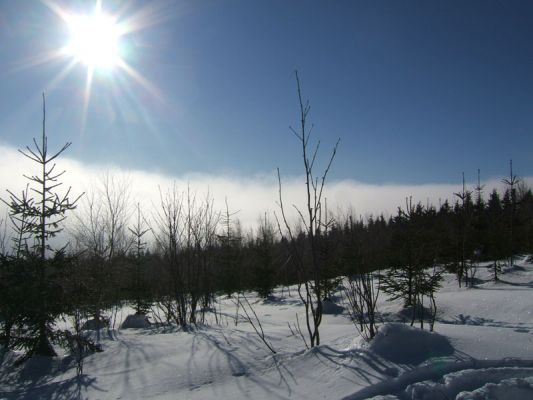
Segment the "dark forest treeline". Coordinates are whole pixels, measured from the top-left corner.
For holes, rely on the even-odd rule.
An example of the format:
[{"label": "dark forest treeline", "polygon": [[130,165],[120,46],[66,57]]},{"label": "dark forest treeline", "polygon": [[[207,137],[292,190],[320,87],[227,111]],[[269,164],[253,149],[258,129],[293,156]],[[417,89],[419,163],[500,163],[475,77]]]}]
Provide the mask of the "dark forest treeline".
[{"label": "dark forest treeline", "polygon": [[[292,256],[291,247],[298,246],[304,255],[309,254],[305,232],[301,230],[292,241],[279,234],[279,227],[264,215],[254,233],[244,234],[229,212],[222,216],[214,211],[210,199],[195,203],[191,195],[172,192],[163,198],[157,226],[144,228],[140,213],[134,226],[119,226],[124,223],[117,215],[99,224],[93,221],[91,232],[84,226],[75,231],[73,241],[76,245],[69,251],[58,252],[43,265],[37,255],[31,251],[16,255],[3,254],[1,260],[0,314],[2,318],[2,341],[14,348],[28,346],[27,319],[35,315],[35,305],[45,302],[52,319],[62,315],[79,315],[105,323],[103,316],[118,305],[131,304],[139,314],[145,313],[155,304],[164,311],[161,320],[183,326],[203,322],[205,314],[214,307],[215,295],[256,289],[260,296],[268,297],[275,286],[302,283],[302,278]],[[351,215],[337,216],[324,232],[317,232],[317,239],[325,299],[336,286],[338,277],[379,270],[389,269],[382,282],[383,289],[398,298],[403,298],[406,305],[416,304],[414,297],[420,290],[416,285],[428,284],[418,275],[423,271],[439,265],[456,274],[460,285],[474,285],[477,262],[491,261],[494,279],[498,279],[502,264],[512,262],[513,255],[533,252],[533,194],[524,184],[505,190],[502,196],[494,189],[485,200],[480,192],[464,192],[452,203],[445,201],[437,207],[413,202],[409,198],[394,216],[362,219]],[[47,277],[45,285],[39,284],[43,267]],[[154,233],[155,241],[148,247],[147,237]],[[119,200],[116,210],[122,207]]]}]

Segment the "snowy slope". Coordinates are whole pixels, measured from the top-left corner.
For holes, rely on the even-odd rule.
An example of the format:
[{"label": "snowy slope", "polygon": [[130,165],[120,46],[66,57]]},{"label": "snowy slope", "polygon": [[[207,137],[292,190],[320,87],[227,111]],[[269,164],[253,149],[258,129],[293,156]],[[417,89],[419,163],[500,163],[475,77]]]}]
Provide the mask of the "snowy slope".
[{"label": "snowy slope", "polygon": [[307,351],[300,338],[292,333],[287,324],[294,325],[296,312],[303,319],[302,309],[295,291],[277,290],[271,300],[265,301],[249,296],[262,322],[269,341],[278,353],[272,354],[242,318],[235,323],[236,307],[229,299],[219,299],[222,321],[217,325],[212,321],[187,333],[172,327],[156,327],[102,331],[104,352],[86,357],[83,376],[77,378],[75,365],[69,355],[50,360],[35,358],[21,365],[15,365],[16,353],[3,354],[0,369],[0,399],[145,399],[246,399],[362,399],[366,398],[409,399],[533,399],[533,266],[524,258],[497,283],[490,282],[490,273],[484,266],[478,270],[479,286],[471,289],[459,288],[453,276],[448,275],[437,297],[439,312],[434,334],[398,323],[402,318],[400,303],[380,302],[379,309],[385,317],[378,336],[372,344],[363,343],[345,314],[325,314],[321,330],[322,346]]}]

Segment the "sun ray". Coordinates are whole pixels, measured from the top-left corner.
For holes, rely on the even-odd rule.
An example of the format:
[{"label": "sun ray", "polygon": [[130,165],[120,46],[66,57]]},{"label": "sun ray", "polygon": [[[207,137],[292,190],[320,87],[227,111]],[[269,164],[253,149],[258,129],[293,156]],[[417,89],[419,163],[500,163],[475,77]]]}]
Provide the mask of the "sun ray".
[{"label": "sun ray", "polygon": [[55,88],[59,83],[61,83],[72,70],[76,65],[76,61],[74,60],[70,60],[70,61],[47,85],[47,90],[51,90]]},{"label": "sun ray", "polygon": [[128,80],[124,77],[120,77],[112,83],[113,87],[113,90],[120,94],[120,98],[126,97],[135,107],[136,111],[140,116],[142,120],[146,125],[149,131],[159,144],[162,144],[161,136],[157,129],[155,124],[149,113],[146,112],[146,108],[143,105],[140,98],[136,94],[131,85],[128,84]]},{"label": "sun ray", "polygon": [[183,11],[183,7],[179,10],[174,9],[173,7],[172,12],[169,12],[170,4],[174,5],[173,3],[162,1],[164,2],[156,2],[148,3],[141,9],[137,11],[126,19],[123,22],[124,34],[128,34],[137,31],[143,30],[152,26],[158,25],[176,17],[180,13],[178,11]]},{"label": "sun ray", "polygon": [[92,84],[94,69],[91,67],[87,68],[86,81],[84,95],[84,99],[82,111],[81,130],[80,134],[81,134],[82,138],[85,132],[87,117],[91,94]]},{"label": "sun ray", "polygon": [[164,103],[164,97],[160,90],[147,79],[143,77],[143,76],[130,66],[123,60],[119,60],[117,65],[139,84],[149,93],[156,99],[162,103]]},{"label": "sun ray", "polygon": [[41,0],[42,3],[58,16],[64,21],[66,22],[68,20],[69,14],[67,11],[60,7],[57,3],[50,0]]},{"label": "sun ray", "polygon": [[64,53],[62,49],[55,49],[57,50],[45,52],[38,54],[25,58],[14,64],[12,68],[12,72],[17,72],[22,71],[28,69],[35,68],[56,61],[60,60],[64,58]]}]

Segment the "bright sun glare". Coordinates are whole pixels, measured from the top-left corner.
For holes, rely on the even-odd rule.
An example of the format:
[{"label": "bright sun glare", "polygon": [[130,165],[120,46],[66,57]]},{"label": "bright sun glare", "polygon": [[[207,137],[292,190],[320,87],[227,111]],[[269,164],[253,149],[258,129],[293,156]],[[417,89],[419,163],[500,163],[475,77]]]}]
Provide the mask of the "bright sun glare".
[{"label": "bright sun glare", "polygon": [[[83,92],[82,125],[82,132],[84,128],[90,102],[94,77],[99,75],[99,84],[109,88],[113,94],[123,97],[133,96],[131,89],[135,83],[159,100],[163,99],[160,90],[126,61],[132,51],[132,47],[127,45],[129,35],[153,25],[166,18],[168,11],[164,7],[154,6],[149,2],[127,16],[123,12],[130,9],[125,7],[115,14],[104,12],[103,0],[92,0],[95,8],[85,13],[78,13],[60,6],[56,0],[41,0],[49,9],[59,17],[64,24],[65,34],[63,45],[55,51],[39,55],[32,65],[36,65],[59,58],[69,60],[49,84],[51,88],[57,85],[77,67],[82,66],[86,69],[85,88]],[[88,0],[83,2],[90,4]]]},{"label": "bright sun glare", "polygon": [[68,25],[70,33],[70,39],[66,48],[66,52],[80,62],[84,63],[88,68],[95,69],[111,69],[119,63],[120,59],[120,41],[121,33],[120,28],[113,17],[103,14],[97,9],[93,15],[87,15],[71,16],[68,21]]}]

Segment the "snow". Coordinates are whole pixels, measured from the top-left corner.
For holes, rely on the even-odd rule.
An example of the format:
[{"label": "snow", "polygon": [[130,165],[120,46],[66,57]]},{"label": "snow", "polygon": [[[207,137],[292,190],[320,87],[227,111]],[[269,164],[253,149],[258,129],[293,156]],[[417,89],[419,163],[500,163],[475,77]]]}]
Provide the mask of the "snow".
[{"label": "snow", "polygon": [[[335,308],[346,304],[336,298],[333,313],[324,315],[321,327],[321,345],[308,351],[296,331],[296,313],[303,331],[306,327],[303,309],[295,289],[277,288],[269,300],[262,300],[252,293],[246,294],[261,320],[267,339],[278,353],[271,353],[243,317],[234,318],[237,311],[234,302],[224,297],[217,299],[218,325],[211,313],[206,324],[187,331],[171,326],[150,325],[133,329],[123,329],[132,317],[129,307],[118,313],[117,323],[101,330],[103,352],[90,355],[85,359],[83,374],[77,377],[75,360],[67,353],[52,359],[35,357],[24,363],[16,364],[18,353],[0,353],[0,399],[220,399],[368,399],[533,399],[533,266],[524,256],[515,268],[506,270],[498,283],[492,282],[486,265],[481,265],[476,275],[480,281],[476,288],[459,288],[452,275],[445,275],[445,283],[437,295],[438,313],[434,333],[401,323],[406,320],[400,302],[387,302],[381,297],[378,307],[380,317],[379,332],[372,343],[364,343],[344,309]],[[113,331],[112,326],[122,327]]]},{"label": "snow", "polygon": [[433,357],[439,357],[452,355],[454,350],[447,338],[435,332],[430,332],[399,323],[389,323],[382,327],[374,339],[366,348],[370,351],[386,359],[396,363],[419,364],[424,361]]},{"label": "snow", "polygon": [[455,398],[458,400],[465,400],[469,399],[476,400],[490,399],[511,400],[529,400],[533,398],[533,377],[527,378],[515,378],[502,380],[500,383],[488,383],[483,386],[482,387],[471,392],[462,392]]},{"label": "snow", "polygon": [[[533,368],[501,367],[502,368],[470,369],[464,370],[448,374],[443,377],[444,383],[428,382],[415,383],[407,388],[406,392],[410,398],[419,399],[432,399],[437,392],[447,397],[444,398],[469,399],[502,398],[501,395],[495,398],[494,393],[499,392],[503,393],[502,389],[512,390],[513,387],[518,387],[519,391],[525,393],[529,391],[530,396],[526,398],[531,399],[531,388],[524,378],[533,377]],[[511,399],[519,399],[525,397],[504,397]]]}]

